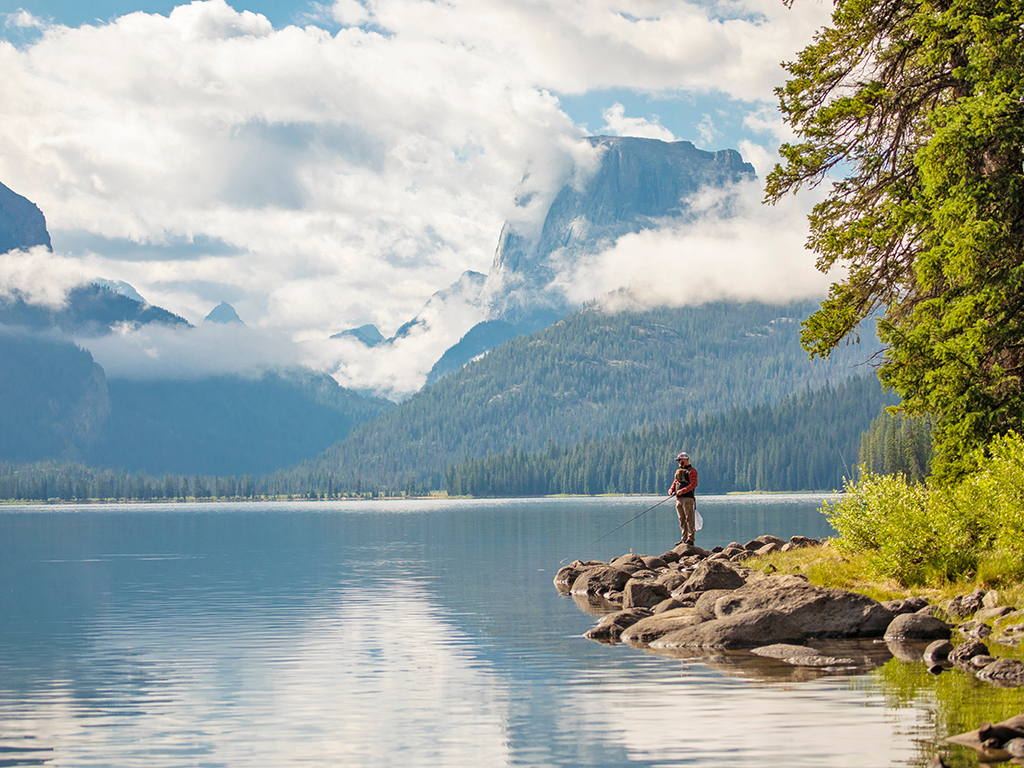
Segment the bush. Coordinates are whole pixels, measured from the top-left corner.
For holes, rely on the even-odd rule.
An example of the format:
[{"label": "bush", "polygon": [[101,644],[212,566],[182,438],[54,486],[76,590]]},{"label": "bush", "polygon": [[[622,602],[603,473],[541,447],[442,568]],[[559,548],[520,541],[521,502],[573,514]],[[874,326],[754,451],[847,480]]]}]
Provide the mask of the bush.
[{"label": "bush", "polygon": [[881,475],[864,472],[860,481],[847,482],[844,495],[825,503],[822,510],[840,535],[835,548],[844,553],[862,553],[877,576],[894,578],[906,586],[931,584],[976,577],[990,584],[1017,582],[1024,573],[1024,439],[1011,432],[992,441],[985,449],[972,455],[973,470],[942,484],[932,481],[922,484],[909,482],[903,474]]}]

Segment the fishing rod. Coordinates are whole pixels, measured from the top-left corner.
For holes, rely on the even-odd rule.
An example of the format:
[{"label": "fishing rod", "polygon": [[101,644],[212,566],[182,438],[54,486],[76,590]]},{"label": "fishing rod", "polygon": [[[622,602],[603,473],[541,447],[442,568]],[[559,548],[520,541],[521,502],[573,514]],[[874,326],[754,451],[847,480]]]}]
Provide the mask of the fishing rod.
[{"label": "fishing rod", "polygon": [[669,494],[666,498],[646,509],[600,537],[574,552],[560,561],[560,565],[565,565],[566,561],[597,543],[613,533],[619,530],[648,512],[659,506],[669,499],[674,498],[674,494]]}]

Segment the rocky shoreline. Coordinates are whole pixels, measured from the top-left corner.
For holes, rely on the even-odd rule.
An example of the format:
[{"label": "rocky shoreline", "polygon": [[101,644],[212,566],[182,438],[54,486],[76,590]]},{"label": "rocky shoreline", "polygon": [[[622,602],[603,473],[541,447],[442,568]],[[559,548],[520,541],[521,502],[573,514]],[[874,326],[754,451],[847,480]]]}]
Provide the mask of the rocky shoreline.
[{"label": "rocky shoreline", "polygon": [[989,684],[1002,687],[1024,687],[1024,663],[1014,658],[997,658],[985,642],[1017,647],[1024,636],[1024,611],[1000,603],[998,592],[978,590],[935,605],[920,597],[882,602],[851,591],[815,586],[802,575],[766,573],[743,566],[748,558],[780,550],[827,546],[827,542],[796,536],[787,541],[766,534],[744,544],[736,542],[709,550],[683,543],[659,556],[627,554],[608,561],[576,561],[560,569],[553,582],[560,593],[572,597],[579,608],[600,618],[585,637],[606,644],[622,643],[656,652],[706,660],[716,666],[759,668],[777,677],[784,668],[815,670],[817,674],[845,673],[878,667],[893,656],[926,664],[933,674],[956,667]]}]

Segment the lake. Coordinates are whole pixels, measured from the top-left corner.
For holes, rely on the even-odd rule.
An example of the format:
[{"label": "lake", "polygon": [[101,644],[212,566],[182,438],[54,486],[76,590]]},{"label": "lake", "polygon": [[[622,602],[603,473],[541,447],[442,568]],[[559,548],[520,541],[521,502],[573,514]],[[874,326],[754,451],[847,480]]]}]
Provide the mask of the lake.
[{"label": "lake", "polygon": [[[945,735],[981,706],[992,720],[1023,712],[1017,692],[992,693],[972,680],[943,684],[956,672],[932,678],[920,666],[894,660],[867,674],[818,676],[752,672],[725,659],[682,659],[588,641],[581,636],[597,621],[555,590],[551,582],[563,559],[607,559],[625,553],[662,554],[679,539],[671,501],[606,535],[660,499],[624,497],[509,500],[435,500],[0,507],[0,766],[585,766],[923,766]],[[832,530],[818,510],[820,496],[700,496],[698,506],[706,521],[697,543],[708,548],[765,534],[824,537]]]}]

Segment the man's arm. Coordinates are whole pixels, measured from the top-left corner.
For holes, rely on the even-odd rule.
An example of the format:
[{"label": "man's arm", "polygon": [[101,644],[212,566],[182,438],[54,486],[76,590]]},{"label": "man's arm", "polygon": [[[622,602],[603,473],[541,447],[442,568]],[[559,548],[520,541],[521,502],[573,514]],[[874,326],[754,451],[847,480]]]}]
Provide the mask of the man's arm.
[{"label": "man's arm", "polygon": [[690,467],[687,474],[688,480],[688,484],[680,489],[677,493],[680,494],[684,494],[695,490],[698,484],[698,475],[697,471],[694,467]]}]

